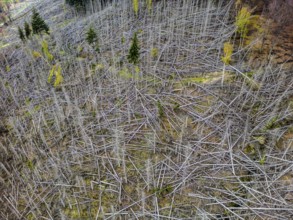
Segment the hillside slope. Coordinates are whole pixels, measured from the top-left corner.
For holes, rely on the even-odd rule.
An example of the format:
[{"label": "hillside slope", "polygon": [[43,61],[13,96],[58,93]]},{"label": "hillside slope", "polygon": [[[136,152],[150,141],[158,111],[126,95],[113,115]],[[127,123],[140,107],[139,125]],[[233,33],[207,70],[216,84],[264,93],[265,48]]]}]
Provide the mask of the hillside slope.
[{"label": "hillside slope", "polygon": [[[114,1],[102,10],[86,16],[80,15],[61,0],[42,0],[37,9],[50,27],[50,35],[35,35],[24,43],[18,40],[16,27],[31,19],[29,13],[7,27],[4,47],[0,48],[0,148],[1,182],[0,219],[289,219],[293,214],[293,101],[293,71],[284,63],[275,64],[271,53],[266,61],[254,68],[250,65],[248,56],[259,39],[254,37],[247,45],[236,34],[234,1],[154,1],[151,11],[141,4],[138,16],[133,12],[131,0]],[[126,60],[134,32],[138,34],[140,49],[140,61],[138,65],[131,64]],[[99,53],[86,42],[86,33],[91,26],[97,31],[99,40]],[[224,65],[222,61],[224,42],[232,42],[233,52],[231,64]],[[59,70],[64,80],[60,85],[54,86],[55,76],[48,82],[49,74]],[[48,44],[48,51],[43,50]]]}]

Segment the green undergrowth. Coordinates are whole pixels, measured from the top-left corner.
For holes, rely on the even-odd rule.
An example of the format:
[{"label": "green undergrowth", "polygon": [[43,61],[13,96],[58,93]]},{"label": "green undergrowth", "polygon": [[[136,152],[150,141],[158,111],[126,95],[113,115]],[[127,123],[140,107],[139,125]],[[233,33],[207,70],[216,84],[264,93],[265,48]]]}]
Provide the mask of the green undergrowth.
[{"label": "green undergrowth", "polygon": [[[205,84],[209,84],[216,83],[220,81],[223,73],[221,72],[214,72],[210,73],[202,73],[202,75],[200,76],[191,77],[187,77],[183,78],[180,82],[181,83],[184,85],[188,85],[191,83]],[[225,82],[230,82],[232,79],[233,81],[233,73],[226,71],[225,74]]]},{"label": "green undergrowth", "polygon": [[0,50],[10,46],[11,44],[10,43],[6,43],[0,42]]}]

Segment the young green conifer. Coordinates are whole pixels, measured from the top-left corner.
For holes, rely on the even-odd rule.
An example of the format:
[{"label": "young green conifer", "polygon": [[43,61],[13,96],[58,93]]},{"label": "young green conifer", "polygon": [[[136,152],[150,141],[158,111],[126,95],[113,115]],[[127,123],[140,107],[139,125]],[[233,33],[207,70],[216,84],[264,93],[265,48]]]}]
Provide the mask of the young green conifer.
[{"label": "young green conifer", "polygon": [[95,50],[99,52],[98,38],[97,34],[93,28],[91,28],[87,31],[86,36],[86,41],[91,45],[95,47]]},{"label": "young green conifer", "polygon": [[97,39],[97,35],[94,29],[93,28],[89,28],[89,29],[86,34],[86,40],[89,44],[93,44],[96,43]]},{"label": "young green conifer", "polygon": [[26,22],[25,21],[24,26],[25,34],[26,38],[29,38],[31,34],[31,30],[30,25]]},{"label": "young green conifer", "polygon": [[24,43],[25,39],[25,36],[22,29],[18,26],[18,31],[19,37]]},{"label": "young green conifer", "polygon": [[129,62],[130,63],[137,64],[139,62],[139,58],[140,52],[139,53],[140,48],[139,47],[137,33],[135,33],[133,38],[132,41],[131,47],[130,47],[128,56],[127,57],[127,58]]},{"label": "young green conifer", "polygon": [[48,34],[49,34],[49,28],[47,24],[45,22],[41,17],[39,13],[35,10],[37,9],[33,9],[33,12],[31,24],[32,28],[33,34],[39,34],[44,31],[45,32]]}]

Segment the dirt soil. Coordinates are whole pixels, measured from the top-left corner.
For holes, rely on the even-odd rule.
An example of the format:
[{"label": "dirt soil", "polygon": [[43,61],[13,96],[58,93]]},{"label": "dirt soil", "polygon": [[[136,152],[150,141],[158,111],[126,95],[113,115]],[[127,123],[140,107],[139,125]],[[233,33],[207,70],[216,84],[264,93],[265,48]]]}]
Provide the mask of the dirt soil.
[{"label": "dirt soil", "polygon": [[293,24],[284,26],[281,26],[274,22],[268,26],[269,33],[265,35],[261,41],[254,49],[251,54],[250,61],[251,67],[258,68],[263,66],[270,62],[272,64],[275,66],[278,65],[282,65],[283,69],[289,70],[293,70]]}]

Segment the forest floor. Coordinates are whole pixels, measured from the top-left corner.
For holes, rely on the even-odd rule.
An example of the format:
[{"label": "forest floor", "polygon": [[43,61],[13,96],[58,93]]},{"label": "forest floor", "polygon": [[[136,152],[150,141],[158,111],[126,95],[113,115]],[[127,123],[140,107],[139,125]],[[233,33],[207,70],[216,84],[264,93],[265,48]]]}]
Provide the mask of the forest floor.
[{"label": "forest floor", "polygon": [[[293,214],[293,88],[292,58],[290,51],[292,44],[290,27],[278,35],[270,34],[251,40],[251,44],[241,47],[235,33],[235,25],[229,14],[234,9],[232,2],[220,1],[216,5],[209,1],[204,4],[196,4],[191,1],[169,1],[165,4],[159,2],[153,5],[153,11],[142,8],[137,17],[128,1],[123,1],[106,7],[97,13],[86,16],[78,14],[61,0],[43,0],[37,9],[50,27],[50,35],[33,36],[24,43],[17,38],[17,26],[23,26],[24,21],[30,21],[30,13],[18,19],[6,29],[0,45],[0,146],[1,184],[0,219],[289,219]],[[140,46],[140,62],[136,65],[128,63],[127,56],[134,32],[137,32]],[[87,30],[91,27],[97,31],[99,38],[99,53],[85,41]],[[223,44],[228,41],[233,44],[233,59],[230,65],[223,65]],[[64,80],[58,87],[48,80],[50,73],[56,74],[59,68]],[[262,49],[257,47],[261,41]]]}]

